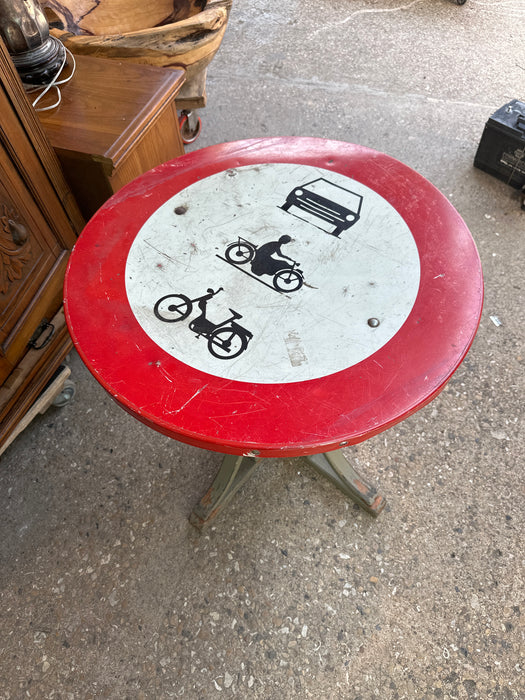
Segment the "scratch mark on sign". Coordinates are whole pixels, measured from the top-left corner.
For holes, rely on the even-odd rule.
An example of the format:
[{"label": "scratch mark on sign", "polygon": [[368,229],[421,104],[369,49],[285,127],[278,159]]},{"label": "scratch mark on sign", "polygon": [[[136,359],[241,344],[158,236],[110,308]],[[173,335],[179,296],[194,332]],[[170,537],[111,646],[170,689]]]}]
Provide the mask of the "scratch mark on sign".
[{"label": "scratch mark on sign", "polygon": [[173,413],[178,413],[181,411],[192,401],[203,391],[206,389],[207,385],[206,385],[202,387],[201,387],[179,408],[173,411]]},{"label": "scratch mark on sign", "polygon": [[173,381],[169,374],[167,372],[162,366],[158,365],[160,373],[171,383],[173,383]]},{"label": "scratch mark on sign", "polygon": [[144,243],[149,247],[169,261],[173,263],[178,264],[185,265],[189,267],[189,263],[185,260],[180,260],[169,255],[162,250],[158,248],[148,240],[145,240]]}]

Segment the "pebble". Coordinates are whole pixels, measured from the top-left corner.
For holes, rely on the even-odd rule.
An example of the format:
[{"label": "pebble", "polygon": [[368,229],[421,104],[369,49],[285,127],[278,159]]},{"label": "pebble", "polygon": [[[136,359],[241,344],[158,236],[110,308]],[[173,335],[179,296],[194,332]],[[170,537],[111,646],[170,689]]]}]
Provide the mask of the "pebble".
[{"label": "pebble", "polygon": [[234,679],[232,675],[230,673],[226,672],[225,671],[224,680],[224,687],[226,688],[230,688],[232,684]]}]

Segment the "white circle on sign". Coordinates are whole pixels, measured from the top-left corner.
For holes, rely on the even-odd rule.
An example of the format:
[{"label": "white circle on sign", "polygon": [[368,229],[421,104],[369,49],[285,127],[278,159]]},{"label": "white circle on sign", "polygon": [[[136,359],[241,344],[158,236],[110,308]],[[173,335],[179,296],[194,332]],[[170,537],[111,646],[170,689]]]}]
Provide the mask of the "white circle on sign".
[{"label": "white circle on sign", "polygon": [[419,289],[420,263],[417,247],[409,228],[397,211],[375,191],[342,174],[302,164],[270,163],[227,170],[199,180],[169,199],[147,219],[134,240],[126,264],[126,288],[129,304],[141,328],[162,349],[185,364],[212,375],[238,381],[269,384],[306,381],[342,371],[373,355],[399,331],[413,307]]}]

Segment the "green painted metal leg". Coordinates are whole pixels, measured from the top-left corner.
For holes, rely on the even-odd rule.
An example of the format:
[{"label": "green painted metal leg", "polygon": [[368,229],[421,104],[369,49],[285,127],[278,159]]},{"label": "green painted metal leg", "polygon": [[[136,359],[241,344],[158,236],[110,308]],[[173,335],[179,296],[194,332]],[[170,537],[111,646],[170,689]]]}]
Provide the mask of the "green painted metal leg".
[{"label": "green painted metal leg", "polygon": [[317,455],[310,455],[305,458],[316,471],[327,478],[346,495],[361,506],[365,511],[374,516],[378,516],[386,505],[386,499],[377,493],[376,489],[369,485],[355,469],[348,463],[341,450]]},{"label": "green painted metal leg", "polygon": [[250,457],[226,455],[223,460],[220,468],[209,490],[194,508],[190,518],[190,523],[200,529],[207,525],[224,507],[250,476],[258,464],[260,460]]}]

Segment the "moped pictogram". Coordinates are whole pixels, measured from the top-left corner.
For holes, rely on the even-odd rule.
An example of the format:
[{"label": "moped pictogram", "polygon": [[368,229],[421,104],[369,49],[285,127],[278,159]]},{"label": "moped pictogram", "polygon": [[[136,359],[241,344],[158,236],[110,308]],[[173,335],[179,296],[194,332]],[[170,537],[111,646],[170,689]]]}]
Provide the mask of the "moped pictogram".
[{"label": "moped pictogram", "polygon": [[215,357],[219,359],[232,359],[239,356],[246,349],[253,334],[236,322],[243,316],[230,307],[231,316],[220,323],[216,324],[206,318],[206,305],[211,298],[223,290],[222,286],[215,291],[209,287],[205,295],[192,299],[182,293],[165,295],[157,301],[154,307],[154,314],[161,321],[171,323],[185,320],[192,312],[194,303],[197,303],[201,313],[189,323],[189,329],[196,333],[197,339],[201,336],[208,340],[208,350]]}]

